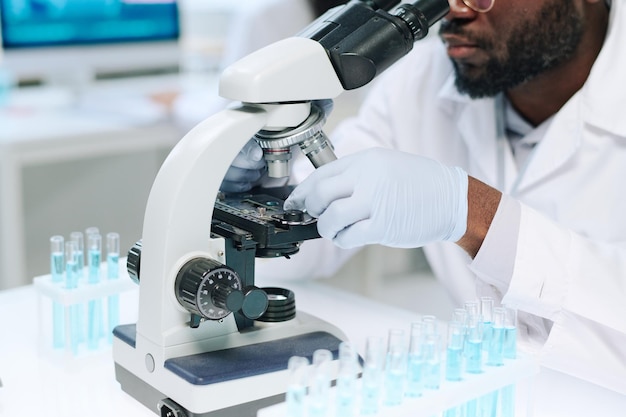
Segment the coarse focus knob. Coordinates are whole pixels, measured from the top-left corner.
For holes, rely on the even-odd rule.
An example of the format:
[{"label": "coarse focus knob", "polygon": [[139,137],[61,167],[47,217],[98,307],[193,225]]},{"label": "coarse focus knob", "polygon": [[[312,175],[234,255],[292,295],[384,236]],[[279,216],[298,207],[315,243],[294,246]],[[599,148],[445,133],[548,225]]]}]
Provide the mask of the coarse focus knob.
[{"label": "coarse focus knob", "polygon": [[140,265],[142,246],[142,240],[138,240],[128,252],[127,256],[127,260],[126,264],[128,273],[131,279],[138,285],[140,281]]},{"label": "coarse focus knob", "polygon": [[175,283],[176,296],[180,304],[193,314],[212,320],[220,320],[234,311],[229,308],[229,304],[236,308],[240,306],[236,292],[242,293],[242,285],[238,274],[230,268],[214,260],[205,258],[194,258],[186,263],[179,271]]}]

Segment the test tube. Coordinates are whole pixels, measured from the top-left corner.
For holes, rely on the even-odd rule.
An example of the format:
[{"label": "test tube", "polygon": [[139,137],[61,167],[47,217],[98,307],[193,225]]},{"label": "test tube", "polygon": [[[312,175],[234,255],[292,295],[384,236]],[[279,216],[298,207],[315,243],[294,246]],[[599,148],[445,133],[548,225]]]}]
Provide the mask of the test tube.
[{"label": "test tube", "polygon": [[385,347],[383,337],[371,336],[367,338],[366,345],[364,368],[362,376],[361,415],[368,415],[377,414],[379,407],[380,397],[382,386],[382,375],[384,367],[384,359]]},{"label": "test tube", "polygon": [[424,386],[426,389],[437,390],[440,388],[441,376],[441,339],[439,334],[435,333],[426,335],[423,351],[424,361]]},{"label": "test tube", "polygon": [[[51,254],[50,261],[51,279],[53,283],[61,283],[63,280],[63,276],[65,268],[64,261],[64,236],[56,235],[50,238],[50,246]],[[64,310],[62,304],[55,301],[53,301],[52,309],[53,343],[53,348],[62,348],[64,344]]]},{"label": "test tube", "polygon": [[453,381],[460,381],[461,379],[463,364],[463,352],[465,336],[465,327],[462,323],[453,321],[448,323],[448,334],[446,354],[446,359],[445,374],[446,380]]},{"label": "test tube", "polygon": [[481,307],[477,301],[466,301],[464,304],[464,309],[466,312],[468,316],[481,314],[480,313],[480,307]]},{"label": "test tube", "polygon": [[437,321],[436,316],[432,315],[424,315],[421,320],[423,324],[423,332],[425,335],[438,334]]},{"label": "test tube", "polygon": [[75,231],[70,233],[70,240],[76,242],[77,246],[76,250],[77,266],[79,273],[79,279],[86,277],[84,268],[85,264],[84,249],[84,240],[83,233],[79,231]]},{"label": "test tube", "polygon": [[501,366],[504,364],[503,359],[504,335],[504,325],[505,309],[502,307],[495,307],[493,310],[493,324],[491,333],[491,337],[489,341],[489,347],[488,351],[487,364],[491,366]]},{"label": "test tube", "polygon": [[357,396],[356,385],[357,387],[357,376],[359,368],[358,357],[356,350],[350,342],[342,342],[339,346],[339,370],[336,385],[336,399],[337,403],[336,416],[351,417],[355,415],[356,411],[355,397]]},{"label": "test tube", "polygon": [[465,345],[466,369],[468,373],[476,374],[482,372],[482,354],[483,320],[482,315],[474,315],[468,317],[467,336]]},{"label": "test tube", "polygon": [[[97,298],[88,301],[88,312],[87,316],[88,324],[88,347],[95,350],[98,346],[100,337],[103,332],[102,300]],[[102,239],[100,234],[93,233],[87,236],[88,244],[88,267],[89,271],[88,284],[97,284],[100,280],[100,272],[102,245]]]},{"label": "test tube", "polygon": [[[119,279],[119,262],[120,240],[119,233],[111,232],[106,234],[106,245],[107,253],[106,257],[107,261],[107,280],[115,280]],[[113,330],[119,323],[119,295],[115,294],[108,297],[107,314],[108,312],[108,338],[109,342],[112,342]]]},{"label": "test tube", "polygon": [[286,399],[287,413],[288,417],[304,417],[306,413],[305,401],[306,395],[306,389],[308,381],[309,362],[307,358],[298,356],[292,356],[288,362],[289,381],[286,393]]},{"label": "test tube", "polygon": [[326,349],[319,349],[313,352],[313,370],[309,393],[309,417],[326,417],[328,410],[329,398],[331,382],[331,370],[330,368],[333,357],[332,353]]},{"label": "test tube", "polygon": [[517,310],[508,306],[504,306],[505,310],[504,325],[504,341],[503,354],[505,358],[510,359],[515,359],[517,355],[517,336],[516,338],[517,330]]},{"label": "test tube", "polygon": [[88,244],[88,262],[89,276],[88,283],[93,284],[100,282],[100,270],[102,250],[102,238],[100,234],[92,234],[87,236]]},{"label": "test tube", "polygon": [[488,350],[492,334],[493,319],[493,315],[494,301],[492,297],[484,296],[486,297],[481,297],[481,309],[480,313],[483,318],[483,341],[482,346],[483,350]]},{"label": "test tube", "polygon": [[[65,245],[66,278],[65,285],[68,290],[75,290],[78,286],[78,273],[77,257],[78,245],[76,241],[67,241]],[[74,304],[74,305],[69,306],[69,336],[71,348],[74,354],[78,353],[78,349],[80,342],[80,312],[79,305]]]},{"label": "test tube", "polygon": [[408,346],[404,330],[398,329],[390,329],[388,336],[388,342],[385,369],[385,404],[389,406],[393,406],[401,404],[404,396],[404,383],[406,378],[407,366],[407,360]]},{"label": "test tube", "polygon": [[87,237],[92,234],[100,234],[99,228],[94,226],[93,226],[85,229],[85,236],[87,236]]},{"label": "test tube", "polygon": [[411,326],[408,357],[407,376],[407,380],[405,394],[408,397],[418,397],[422,395],[424,386],[423,375],[423,352],[422,352],[424,341],[423,326],[425,325],[421,322],[413,322]]}]

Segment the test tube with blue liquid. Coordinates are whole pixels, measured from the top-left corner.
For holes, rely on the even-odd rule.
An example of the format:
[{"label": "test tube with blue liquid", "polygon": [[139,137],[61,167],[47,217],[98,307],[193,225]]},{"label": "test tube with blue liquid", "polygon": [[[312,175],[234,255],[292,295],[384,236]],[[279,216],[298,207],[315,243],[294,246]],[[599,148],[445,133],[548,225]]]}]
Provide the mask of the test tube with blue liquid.
[{"label": "test tube with blue liquid", "polygon": [[308,417],[327,417],[329,409],[329,399],[331,383],[331,364],[333,359],[333,355],[328,349],[319,349],[313,352],[313,367],[309,392]]},{"label": "test tube with blue liquid", "polygon": [[441,339],[439,334],[430,334],[425,337],[425,341],[423,349],[424,355],[424,388],[432,390],[437,390],[440,388],[441,378],[441,351],[440,353],[441,345]]},{"label": "test tube with blue liquid", "polygon": [[493,323],[491,331],[491,336],[488,345],[487,365],[494,366],[502,366],[504,363],[504,331],[505,309],[502,307],[495,307],[493,310]]},{"label": "test tube with blue liquid", "polygon": [[483,326],[483,319],[481,315],[472,315],[468,317],[467,326],[467,336],[465,344],[466,370],[468,373],[477,374],[483,372],[482,365],[483,361],[482,356]]},{"label": "test tube with blue liquid", "polygon": [[493,319],[493,315],[494,301],[492,297],[485,296],[480,299],[481,304],[481,309],[480,313],[483,319],[483,350],[488,350],[490,342],[492,335]]},{"label": "test tube with blue liquid", "polygon": [[299,356],[292,356],[288,362],[288,367],[289,377],[288,386],[286,394],[287,416],[290,417],[306,417],[306,406],[305,402],[306,396],[306,388],[308,383],[309,361],[307,358]]},{"label": "test tube with blue liquid", "polygon": [[445,378],[449,381],[461,381],[462,377],[463,363],[463,353],[465,338],[465,328],[464,323],[453,321],[448,323],[448,333],[446,355]]},{"label": "test tube with blue liquid", "polygon": [[78,231],[70,232],[70,240],[76,242],[77,247],[76,251],[77,267],[79,271],[79,279],[86,278],[85,270],[84,268],[85,264],[84,249],[84,237],[82,232]]},{"label": "test tube with blue liquid", "polygon": [[358,353],[354,347],[350,342],[342,342],[339,346],[339,369],[336,384],[336,415],[343,417],[353,417],[356,413],[356,405],[355,399],[357,396],[357,376],[359,369]]},{"label": "test tube with blue liquid", "polygon": [[[119,279],[119,263],[120,241],[119,233],[111,232],[106,235],[107,261],[107,280],[115,280]],[[108,297],[107,313],[108,315],[108,338],[109,342],[112,342],[112,331],[119,323],[119,295],[115,294]]]},{"label": "test tube with blue liquid", "polygon": [[[64,256],[64,236],[56,235],[50,238],[50,262],[51,278],[52,282],[61,285],[65,271]],[[53,348],[62,348],[64,345],[64,339],[65,335],[64,328],[64,306],[58,302],[53,301],[52,323],[53,327]]]},{"label": "test tube with blue liquid", "polygon": [[420,397],[423,393],[424,386],[423,369],[423,347],[424,341],[423,326],[423,322],[413,322],[411,325],[409,345],[407,371],[407,377],[405,393],[406,397]]},{"label": "test tube with blue liquid", "polygon": [[[66,289],[71,290],[77,289],[78,285],[79,273],[77,259],[78,244],[74,241],[69,241],[65,243],[65,248],[66,278]],[[69,306],[69,338],[72,350],[74,354],[78,353],[78,350],[81,338],[80,329],[80,305],[74,304]]]},{"label": "test tube with blue liquid", "polygon": [[385,369],[385,380],[384,384],[385,394],[385,405],[390,406],[401,405],[404,395],[404,383],[406,378],[407,368],[407,361],[408,345],[404,330],[398,329],[390,329],[388,336],[388,342]]},{"label": "test tube with blue liquid", "polygon": [[[100,337],[103,332],[103,308],[101,299],[93,299],[88,302],[88,312],[87,316],[88,324],[88,347],[91,349],[97,349]],[[87,236],[88,244],[88,283],[92,285],[100,283],[100,271],[102,248],[102,239],[100,234],[91,234]]]},{"label": "test tube with blue liquid", "polygon": [[422,349],[423,355],[423,369],[424,387],[427,389],[436,390],[440,388],[441,372],[441,360],[440,356],[441,342],[436,317],[432,315],[426,315],[422,317],[424,341]]},{"label": "test tube with blue liquid", "polygon": [[[517,356],[517,336],[517,310],[504,305],[504,328],[503,355],[505,359],[515,359]],[[515,385],[509,385],[504,387],[500,391],[500,417],[513,417],[515,414]]]},{"label": "test tube with blue liquid", "polygon": [[383,384],[382,380],[382,376],[384,368],[385,354],[385,345],[383,337],[373,336],[367,337],[362,379],[361,406],[360,411],[361,415],[370,415],[378,413],[382,388]]}]

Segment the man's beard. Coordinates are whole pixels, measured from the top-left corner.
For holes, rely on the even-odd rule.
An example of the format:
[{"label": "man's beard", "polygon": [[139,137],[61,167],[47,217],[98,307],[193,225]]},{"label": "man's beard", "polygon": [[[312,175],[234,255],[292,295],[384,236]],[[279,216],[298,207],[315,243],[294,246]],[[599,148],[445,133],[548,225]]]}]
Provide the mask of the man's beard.
[{"label": "man's beard", "polygon": [[[459,92],[467,94],[472,98],[491,97],[532,79],[545,71],[556,67],[572,57],[582,38],[583,24],[581,17],[575,13],[575,7],[572,0],[557,0],[546,3],[534,19],[528,19],[510,32],[505,44],[504,53],[497,56],[494,52],[495,39],[475,38],[470,36],[470,40],[489,53],[490,58],[482,69],[452,60],[456,77],[455,84]],[[462,20],[441,21],[440,34],[444,33],[465,35]]]}]

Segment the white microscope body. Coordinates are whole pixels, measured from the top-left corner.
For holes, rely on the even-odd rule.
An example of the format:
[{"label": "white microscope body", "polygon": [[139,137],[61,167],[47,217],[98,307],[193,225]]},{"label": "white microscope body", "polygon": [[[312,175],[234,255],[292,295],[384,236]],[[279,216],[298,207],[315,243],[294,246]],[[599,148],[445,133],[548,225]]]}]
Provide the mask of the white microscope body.
[{"label": "white microscope body", "polygon": [[[223,74],[220,83],[220,95],[246,102],[296,102],[292,104],[245,104],[237,108],[225,110],[207,119],[191,130],[174,148],[157,174],[147,203],[142,238],[139,310],[134,346],[115,336],[113,349],[116,366],[138,378],[135,384],[144,383],[175,401],[191,413],[201,414],[284,393],[286,388],[286,371],[271,373],[208,385],[192,384],[164,367],[168,359],[278,339],[315,331],[328,331],[341,338],[341,331],[304,313],[285,323],[260,325],[240,334],[232,314],[218,320],[207,320],[195,329],[189,326],[190,314],[178,301],[175,294],[175,280],[182,265],[195,258],[207,258],[226,264],[223,238],[211,238],[211,216],[221,183],[231,162],[244,145],[261,129],[281,129],[298,126],[309,116],[311,104],[302,99],[333,98],[339,95],[343,90],[323,48],[315,41],[303,38],[289,38],[249,56]],[[144,386],[137,391],[151,390]],[[148,406],[155,410],[156,403]]]},{"label": "white microscope body", "polygon": [[[223,280],[229,284],[232,274],[220,267],[229,265],[227,239],[212,232],[212,221],[221,183],[232,161],[248,140],[261,131],[282,143],[282,149],[292,146],[282,141],[282,132],[299,129],[314,114],[313,100],[333,99],[345,90],[362,86],[412,48],[412,43],[426,34],[429,27],[447,12],[447,0],[420,0],[424,5],[424,13],[414,5],[407,5],[393,16],[383,12],[398,1],[374,0],[386,4],[373,11],[371,4],[354,0],[342,10],[333,9],[319,19],[321,26],[309,27],[310,33],[328,34],[336,27],[349,27],[355,15],[368,14],[363,25],[350,30],[358,35],[359,42],[350,41],[352,33],[341,34],[339,47],[324,46],[320,40],[307,37],[288,38],[255,52],[228,68],[220,79],[220,96],[243,103],[238,107],[224,110],[198,124],[176,145],[163,164],[153,184],[146,207],[140,255],[135,261],[134,272],[140,282],[139,313],[136,325],[117,326],[114,333],[113,352],[117,379],[124,390],[161,416],[198,417],[225,415],[254,416],[258,408],[283,400],[288,381],[286,367],[289,354],[304,356],[319,348],[335,349],[345,336],[338,328],[299,311],[293,319],[277,323],[257,322],[242,327],[233,312],[241,307],[241,284],[214,287],[217,307],[205,298],[204,286]],[[318,143],[309,157],[316,167],[335,157],[325,144]],[[181,277],[186,267],[199,261],[212,268]],[[271,160],[277,152],[271,149],[268,161],[277,163],[276,171],[284,173],[284,159]],[[351,51],[362,43],[372,50],[372,54]],[[181,282],[186,279],[195,290],[189,292]],[[353,67],[364,68],[358,74]],[[390,43],[391,36],[400,39]],[[254,311],[249,319],[257,319]]]}]

